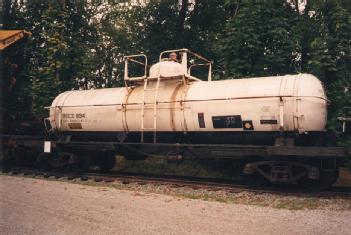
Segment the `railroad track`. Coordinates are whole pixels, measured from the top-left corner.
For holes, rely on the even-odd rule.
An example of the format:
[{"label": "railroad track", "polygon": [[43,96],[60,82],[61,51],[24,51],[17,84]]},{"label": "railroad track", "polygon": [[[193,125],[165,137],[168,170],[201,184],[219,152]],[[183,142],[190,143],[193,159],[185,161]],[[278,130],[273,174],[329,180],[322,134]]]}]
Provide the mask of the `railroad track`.
[{"label": "railroad track", "polygon": [[18,168],[3,172],[4,174],[13,175],[36,176],[41,176],[45,178],[65,179],[68,181],[73,180],[88,181],[88,180],[97,182],[108,183],[119,182],[123,184],[137,184],[144,185],[148,184],[159,185],[165,185],[170,187],[179,188],[181,187],[195,189],[193,190],[202,189],[210,191],[225,191],[231,193],[251,192],[252,193],[259,194],[268,193],[285,196],[300,196],[307,197],[330,198],[336,198],[334,197],[351,199],[351,188],[345,187],[333,187],[327,191],[316,192],[303,189],[294,185],[278,187],[274,187],[270,185],[259,186],[249,186],[239,182],[238,180],[231,180],[178,176],[164,175],[146,174],[122,172],[115,172],[103,173],[93,170],[85,172],[53,171],[48,171],[36,169],[24,168]]}]

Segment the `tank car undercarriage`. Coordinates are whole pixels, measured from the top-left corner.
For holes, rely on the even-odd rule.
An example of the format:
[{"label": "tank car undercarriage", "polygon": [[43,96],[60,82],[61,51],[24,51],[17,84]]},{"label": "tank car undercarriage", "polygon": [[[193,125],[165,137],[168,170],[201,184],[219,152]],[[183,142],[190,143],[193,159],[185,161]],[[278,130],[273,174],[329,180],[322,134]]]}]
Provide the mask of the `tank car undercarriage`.
[{"label": "tank car undercarriage", "polygon": [[[76,170],[83,171],[95,166],[104,171],[112,170],[116,163],[116,156],[120,155],[129,160],[143,160],[149,157],[162,157],[169,162],[182,162],[185,158],[208,159],[231,159],[232,164],[237,166],[233,168],[238,170],[232,173],[244,182],[256,187],[264,182],[269,182],[273,184],[297,184],[310,189],[319,190],[326,189],[337,181],[340,166],[344,163],[345,148],[336,147],[315,147],[293,146],[257,145],[210,144],[139,143],[109,142],[85,141],[73,141],[68,138],[64,138],[60,140],[49,141],[19,137],[9,137],[7,140],[6,157],[2,166],[16,165],[20,163],[26,165],[34,165],[47,168]],[[43,145],[45,150],[43,154]]]}]

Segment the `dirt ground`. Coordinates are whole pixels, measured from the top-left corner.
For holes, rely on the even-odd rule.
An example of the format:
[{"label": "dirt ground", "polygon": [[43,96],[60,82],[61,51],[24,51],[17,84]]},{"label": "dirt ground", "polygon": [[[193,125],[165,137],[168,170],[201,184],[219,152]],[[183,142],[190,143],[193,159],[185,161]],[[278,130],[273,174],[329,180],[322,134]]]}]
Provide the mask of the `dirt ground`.
[{"label": "dirt ground", "polygon": [[0,228],[1,234],[202,234],[351,234],[351,210],[340,211],[334,210],[290,210],[207,201],[182,198],[150,193],[144,193],[107,187],[92,186],[61,182],[1,175],[0,180]]}]

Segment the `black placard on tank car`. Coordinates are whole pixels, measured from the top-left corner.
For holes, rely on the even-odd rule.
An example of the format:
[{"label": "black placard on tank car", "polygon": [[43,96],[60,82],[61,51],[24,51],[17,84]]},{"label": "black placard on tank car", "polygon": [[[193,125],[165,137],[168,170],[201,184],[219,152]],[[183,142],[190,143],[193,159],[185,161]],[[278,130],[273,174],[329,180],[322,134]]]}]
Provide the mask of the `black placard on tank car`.
[{"label": "black placard on tank car", "polygon": [[199,127],[201,128],[205,128],[206,126],[205,127],[204,113],[198,113],[198,117]]},{"label": "black placard on tank car", "polygon": [[213,127],[216,128],[241,128],[243,127],[241,115],[229,115],[227,116],[212,116]]}]

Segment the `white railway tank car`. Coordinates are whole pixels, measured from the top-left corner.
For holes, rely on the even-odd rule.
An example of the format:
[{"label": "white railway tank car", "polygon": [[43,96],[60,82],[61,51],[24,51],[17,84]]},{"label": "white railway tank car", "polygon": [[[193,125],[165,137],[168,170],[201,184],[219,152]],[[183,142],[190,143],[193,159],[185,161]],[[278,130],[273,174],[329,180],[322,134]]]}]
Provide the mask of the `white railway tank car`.
[{"label": "white railway tank car", "polygon": [[[162,59],[169,51],[161,53],[159,62],[151,66],[147,75],[147,58],[143,55],[126,57],[125,76],[126,87],[104,89],[73,91],[67,91],[56,97],[51,106],[49,120],[51,130],[65,133],[73,138],[82,139],[97,138],[101,140],[155,142],[189,142],[193,143],[274,144],[277,138],[282,136],[296,138],[300,135],[324,131],[327,114],[327,99],[322,84],[315,76],[308,74],[303,74],[256,78],[211,81],[211,62],[196,54],[192,53],[196,59],[201,59],[209,68],[207,81],[202,81],[191,74],[192,68],[200,64],[188,63],[189,51],[185,49],[178,51],[182,58],[182,63]],[[145,75],[140,77],[129,77],[128,66],[132,61],[145,66]],[[139,57],[145,59],[140,62]]]},{"label": "white railway tank car", "polygon": [[[114,166],[116,153],[134,160],[143,159],[154,154],[162,155],[175,159],[180,159],[184,156],[215,158],[230,158],[238,166],[239,174],[246,178],[264,178],[273,183],[297,183],[327,187],[338,179],[339,166],[343,165],[344,149],[334,147],[310,146],[309,140],[313,137],[325,132],[327,112],[327,99],[321,82],[313,75],[303,74],[269,77],[212,81],[211,74],[212,62],[186,49],[161,52],[159,62],[149,68],[144,54],[125,57],[125,87],[93,90],[67,91],[57,96],[50,108],[50,116],[45,120],[46,128],[56,137],[52,139],[55,146],[54,151],[46,156],[51,165],[61,166],[76,162],[83,162],[87,166],[95,164],[106,171]],[[192,73],[197,66],[208,68],[206,81],[201,80]],[[130,76],[131,65],[142,66],[143,76]],[[174,52],[178,53],[180,62],[163,58]]]}]

